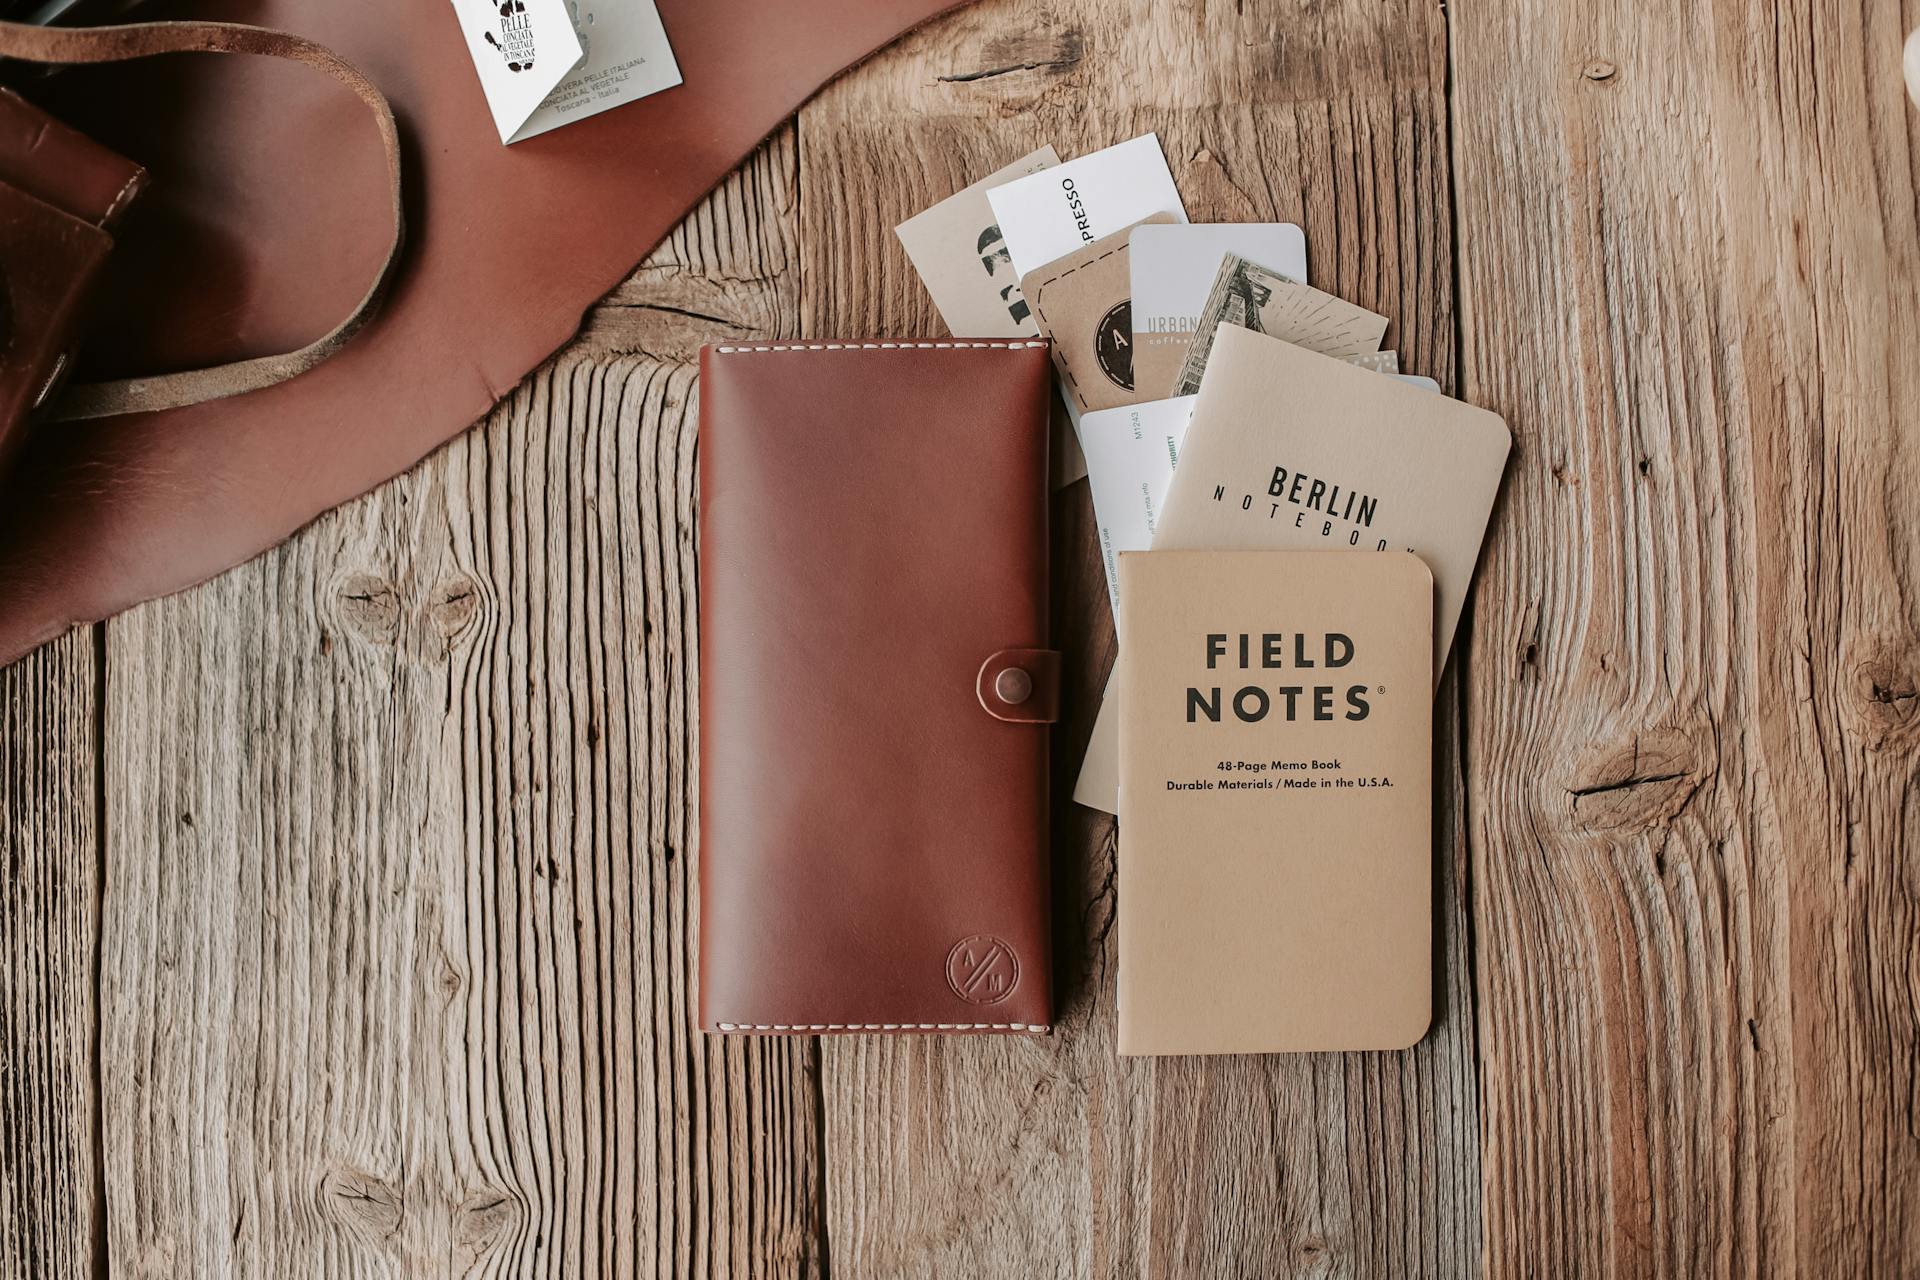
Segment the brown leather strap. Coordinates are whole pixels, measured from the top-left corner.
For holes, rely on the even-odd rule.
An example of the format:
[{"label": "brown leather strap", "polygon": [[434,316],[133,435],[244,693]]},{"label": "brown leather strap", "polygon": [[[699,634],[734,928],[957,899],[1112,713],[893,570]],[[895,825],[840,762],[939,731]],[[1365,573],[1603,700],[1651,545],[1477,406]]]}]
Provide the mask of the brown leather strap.
[{"label": "brown leather strap", "polygon": [[366,77],[327,48],[291,33],[240,24],[190,21],[163,21],[91,28],[58,28],[0,22],[0,56],[49,65],[109,63],[168,53],[238,53],[282,57],[317,68],[351,89],[374,115],[386,156],[393,228],[387,255],[365,295],[346,318],[317,340],[294,351],[176,373],[71,386],[49,414],[53,419],[82,419],[180,407],[263,388],[304,373],[337,352],[378,309],[396,265],[404,237],[399,140],[395,120],[386,98]]}]

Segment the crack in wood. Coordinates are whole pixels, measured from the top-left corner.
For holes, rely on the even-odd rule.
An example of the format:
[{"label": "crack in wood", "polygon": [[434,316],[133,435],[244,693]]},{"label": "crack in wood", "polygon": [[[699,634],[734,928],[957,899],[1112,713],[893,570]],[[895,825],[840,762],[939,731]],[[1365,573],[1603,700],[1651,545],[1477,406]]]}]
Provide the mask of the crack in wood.
[{"label": "crack in wood", "polygon": [[968,72],[941,75],[935,78],[942,83],[971,83],[1015,73],[1042,69],[1063,70],[1072,67],[1082,60],[1083,55],[1077,52],[1057,58],[1030,60]]},{"label": "crack in wood", "polygon": [[1576,799],[1626,790],[1632,788],[1652,785],[1686,779],[1692,775],[1684,772],[1670,773],[1626,778],[1618,781],[1568,789],[1568,794]]},{"label": "crack in wood", "polygon": [[1912,688],[1897,689],[1881,685],[1873,680],[1870,684],[1870,697],[1874,702],[1890,706],[1897,702],[1908,701],[1920,696],[1920,691]]},{"label": "crack in wood", "polygon": [[731,328],[744,328],[741,322],[736,319],[656,302],[632,302],[610,301],[600,305],[606,310],[651,311]]}]

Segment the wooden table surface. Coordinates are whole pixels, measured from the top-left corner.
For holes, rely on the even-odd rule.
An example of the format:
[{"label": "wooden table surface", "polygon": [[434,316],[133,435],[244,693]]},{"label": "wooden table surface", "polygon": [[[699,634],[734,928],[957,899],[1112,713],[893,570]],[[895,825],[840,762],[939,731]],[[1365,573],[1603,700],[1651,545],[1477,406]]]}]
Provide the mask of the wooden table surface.
[{"label": "wooden table surface", "polygon": [[[198,589],[69,636],[0,674],[0,1269],[22,1276],[600,1276],[1069,1277],[1913,1275],[1920,1267],[1920,134],[1898,68],[1913,1],[1655,0],[987,1],[915,33],[828,88],[774,136],[474,432],[275,551]],[[1157,129],[1194,220],[1298,220],[1319,285],[1389,315],[1406,366],[1507,417],[1517,445],[1438,714],[1439,1019],[1408,1053],[1120,1062],[1114,1053],[1114,824],[1062,801],[1055,841],[1061,1026],[1049,1039],[710,1040],[693,1031],[696,347],[713,339],[941,334],[891,229],[903,217],[1043,141],[1073,154]],[[1114,645],[1082,484],[1057,498],[1060,622],[1075,678],[1055,761],[1064,799]]]}]

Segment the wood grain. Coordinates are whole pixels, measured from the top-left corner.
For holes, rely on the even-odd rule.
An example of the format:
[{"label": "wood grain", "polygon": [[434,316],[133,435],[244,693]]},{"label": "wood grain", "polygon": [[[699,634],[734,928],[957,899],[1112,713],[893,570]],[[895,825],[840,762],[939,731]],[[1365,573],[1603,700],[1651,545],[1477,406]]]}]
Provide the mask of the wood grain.
[{"label": "wood grain", "polygon": [[1488,1272],[1497,1275],[1903,1275],[1920,1259],[1920,727],[1916,494],[1920,494],[1920,243],[1916,242],[1914,125],[1899,84],[1900,6],[1769,0],[1694,6],[1470,1],[1452,6],[1465,394],[1509,416],[1519,447],[1479,587],[1469,754],[1479,957]]},{"label": "wood grain", "polygon": [[86,1280],[95,1274],[101,1203],[97,1154],[99,1102],[95,1071],[95,959],[101,859],[97,762],[99,717],[96,633],[89,628],[72,633],[0,672],[0,1274],[64,1280]]},{"label": "wood grain", "polygon": [[[1265,0],[1234,5],[985,0],[919,31],[833,85],[732,177],[477,431],[254,563],[0,672],[0,1275],[545,1275],[991,1277],[1905,1275],[1920,1255],[1920,438],[1920,137],[1900,87],[1901,6],[1805,0],[1567,6],[1540,0]],[[1113,1052],[1113,823],[1065,801],[1114,645],[1083,485],[1056,495],[1056,629],[1072,656],[1067,722],[1055,737],[1058,1032],[1041,1040],[712,1041],[692,1031],[695,826],[694,354],[702,340],[942,332],[890,228],[913,211],[1045,140],[1070,154],[1157,129],[1195,220],[1297,219],[1317,284],[1389,315],[1404,364],[1509,417],[1517,452],[1437,718],[1438,1023],[1408,1054],[1120,1062]]]},{"label": "wood grain", "polygon": [[[1112,903],[1115,824],[1067,801],[1112,651],[1112,626],[1084,484],[1056,499],[1058,627],[1073,672],[1067,724],[1056,734],[1056,991],[1064,1009],[1048,1041],[847,1039],[822,1042],[828,1233],[836,1273],[864,1276],[1230,1276],[1466,1274],[1479,1254],[1477,1130],[1455,683],[1443,695],[1439,780],[1440,1014],[1434,1034],[1408,1054],[1121,1062],[1114,1053]],[[1306,228],[1315,283],[1390,315],[1408,369],[1453,378],[1443,29],[1431,8],[1334,5],[1309,16],[1282,5],[1178,13],[1158,5],[980,3],[928,28],[830,88],[800,114],[803,314],[807,337],[945,333],[890,229],[910,213],[1047,140],[1068,156],[1157,130],[1194,221],[1299,220]]]},{"label": "wood grain", "polygon": [[102,1010],[109,1246],[116,1275],[798,1276],[819,1271],[815,1062],[811,1041],[708,1040],[692,1030],[695,636],[693,527],[695,423],[689,301],[712,297],[710,325],[735,335],[791,336],[794,138],[785,132],[721,189],[589,323],[587,339],[532,376],[483,426],[372,496],[325,518],[281,549],[188,595],[138,609],[111,626],[106,762],[114,867],[104,925]]}]

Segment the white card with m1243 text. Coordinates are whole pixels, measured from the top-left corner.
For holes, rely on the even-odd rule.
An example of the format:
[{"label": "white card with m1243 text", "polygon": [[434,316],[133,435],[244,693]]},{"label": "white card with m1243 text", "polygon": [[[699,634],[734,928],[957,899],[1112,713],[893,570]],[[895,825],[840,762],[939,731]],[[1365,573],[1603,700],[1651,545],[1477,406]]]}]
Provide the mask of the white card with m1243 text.
[{"label": "white card with m1243 text", "polygon": [[1117,557],[1124,552],[1150,550],[1158,517],[1175,470],[1196,397],[1191,395],[1122,406],[1085,413],[1078,424],[1084,453],[1111,605],[1118,616]]}]

